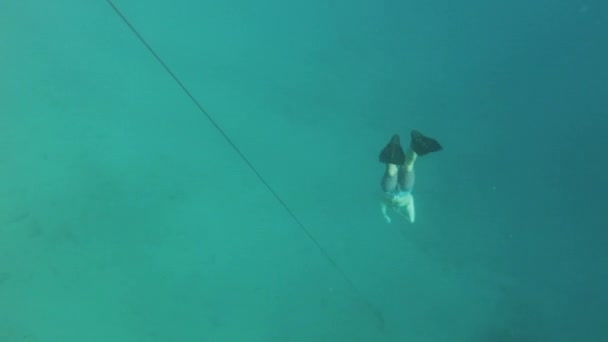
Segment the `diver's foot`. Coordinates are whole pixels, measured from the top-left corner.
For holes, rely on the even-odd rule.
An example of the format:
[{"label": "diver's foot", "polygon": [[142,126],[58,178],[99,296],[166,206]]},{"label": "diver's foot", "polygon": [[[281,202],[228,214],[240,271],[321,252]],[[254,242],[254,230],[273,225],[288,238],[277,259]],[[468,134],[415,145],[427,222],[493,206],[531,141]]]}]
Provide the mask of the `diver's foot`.
[{"label": "diver's foot", "polygon": [[390,142],[384,147],[380,153],[379,157],[379,161],[386,164],[391,164],[400,165],[405,162],[405,155],[400,143],[400,137],[396,134],[392,136],[392,137]]},{"label": "diver's foot", "polygon": [[416,130],[412,130],[410,135],[411,135],[410,147],[418,156],[422,156],[433,152],[440,151],[442,147],[439,142],[432,138],[425,136]]}]

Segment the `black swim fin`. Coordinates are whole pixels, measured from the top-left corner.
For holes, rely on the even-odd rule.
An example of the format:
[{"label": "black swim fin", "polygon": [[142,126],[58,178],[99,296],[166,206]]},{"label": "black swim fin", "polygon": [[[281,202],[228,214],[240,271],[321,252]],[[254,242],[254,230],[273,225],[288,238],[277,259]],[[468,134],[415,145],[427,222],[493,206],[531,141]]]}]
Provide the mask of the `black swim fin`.
[{"label": "black swim fin", "polygon": [[425,136],[416,130],[411,130],[411,139],[410,146],[413,151],[419,156],[423,156],[430,153],[442,150],[442,147],[439,142],[434,139]]},{"label": "black swim fin", "polygon": [[380,153],[379,157],[379,161],[383,163],[388,164],[402,165],[405,161],[405,155],[402,148],[400,144],[400,137],[396,134],[392,136],[392,137],[390,142],[384,147]]}]

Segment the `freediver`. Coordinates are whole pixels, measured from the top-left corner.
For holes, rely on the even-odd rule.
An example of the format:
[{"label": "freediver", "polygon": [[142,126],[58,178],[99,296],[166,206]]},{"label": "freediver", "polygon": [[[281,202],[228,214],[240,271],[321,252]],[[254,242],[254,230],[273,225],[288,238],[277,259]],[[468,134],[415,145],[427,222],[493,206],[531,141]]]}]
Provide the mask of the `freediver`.
[{"label": "freediver", "polygon": [[410,144],[405,153],[400,143],[400,139],[398,134],[393,135],[390,141],[381,151],[378,160],[386,165],[384,174],[381,181],[381,186],[383,193],[381,204],[381,213],[388,224],[392,221],[388,213],[389,208],[404,216],[412,223],[415,221],[415,211],[414,198],[412,193],[415,177],[414,166],[416,159],[430,153],[439,151],[443,148],[435,139],[425,136],[416,130],[412,130],[410,134]]}]

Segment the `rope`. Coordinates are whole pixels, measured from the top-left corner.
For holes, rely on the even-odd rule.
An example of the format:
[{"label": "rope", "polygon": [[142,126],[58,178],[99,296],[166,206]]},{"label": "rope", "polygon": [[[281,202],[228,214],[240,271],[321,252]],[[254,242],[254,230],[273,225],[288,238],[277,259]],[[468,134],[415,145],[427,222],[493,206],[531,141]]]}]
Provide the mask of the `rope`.
[{"label": "rope", "polygon": [[365,298],[352,281],[339,265],[323,247],[304,224],[300,220],[262,175],[217,122],[192,94],[163,60],[148,43],[138,31],[115,5],[111,0],[106,0],[113,10],[122,20],[127,25],[130,30],[160,64],[198,109],[208,120],[223,137],[226,141],[240,157],[243,161],[285,210],[297,225],[318,249],[358,296],[363,299],[367,307],[373,311],[382,324],[383,319],[380,314]]}]

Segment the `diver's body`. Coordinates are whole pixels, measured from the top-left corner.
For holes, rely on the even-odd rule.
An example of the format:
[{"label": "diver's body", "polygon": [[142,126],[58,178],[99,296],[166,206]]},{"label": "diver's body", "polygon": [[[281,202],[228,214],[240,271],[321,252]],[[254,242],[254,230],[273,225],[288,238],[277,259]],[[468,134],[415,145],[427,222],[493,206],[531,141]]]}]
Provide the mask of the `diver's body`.
[{"label": "diver's body", "polygon": [[424,136],[420,132],[413,130],[410,135],[411,136],[410,145],[406,151],[404,152],[401,146],[399,136],[396,134],[392,137],[390,142],[384,147],[379,156],[379,161],[387,165],[381,183],[382,191],[384,192],[381,204],[381,209],[383,216],[389,224],[392,220],[388,215],[388,208],[392,208],[399,213],[406,216],[412,224],[415,220],[415,212],[414,199],[412,195],[412,191],[415,177],[414,168],[414,164],[418,156],[422,156],[442,149],[441,145],[434,139]]}]

